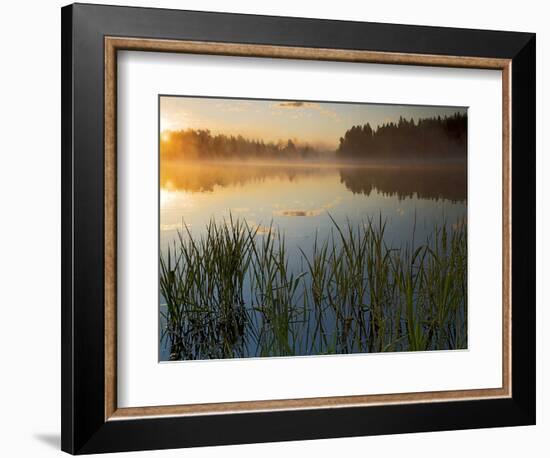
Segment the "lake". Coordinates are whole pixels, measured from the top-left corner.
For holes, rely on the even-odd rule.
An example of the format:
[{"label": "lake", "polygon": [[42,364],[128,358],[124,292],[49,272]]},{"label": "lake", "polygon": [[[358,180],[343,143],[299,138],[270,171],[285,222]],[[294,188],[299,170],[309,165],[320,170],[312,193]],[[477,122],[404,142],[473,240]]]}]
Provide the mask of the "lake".
[{"label": "lake", "polygon": [[[362,227],[370,220],[377,225],[382,221],[386,224],[383,236],[384,243],[392,250],[424,243],[434,235],[434,228],[445,225],[450,231],[465,226],[467,215],[467,175],[464,163],[401,166],[389,164],[368,165],[300,162],[292,164],[274,163],[189,161],[169,162],[161,163],[160,186],[160,248],[162,256],[166,256],[168,248],[178,241],[178,230],[186,237],[197,239],[204,235],[208,224],[213,218],[220,223],[234,219],[242,220],[255,231],[256,237],[266,237],[268,233],[284,235],[289,269],[298,275],[305,269],[303,258],[312,256],[315,240],[325,240],[334,236],[335,226]],[[163,339],[160,350],[160,360],[167,360],[171,356],[167,340]],[[165,300],[161,295],[161,311]]]}]

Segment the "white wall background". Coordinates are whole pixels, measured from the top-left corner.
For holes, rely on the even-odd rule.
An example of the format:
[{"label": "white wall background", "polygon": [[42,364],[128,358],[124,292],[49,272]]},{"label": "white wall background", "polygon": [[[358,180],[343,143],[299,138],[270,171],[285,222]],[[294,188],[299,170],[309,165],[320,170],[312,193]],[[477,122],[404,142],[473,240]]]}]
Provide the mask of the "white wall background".
[{"label": "white wall background", "polygon": [[[59,455],[60,403],[60,8],[64,3],[56,0],[38,1],[28,0],[24,2],[4,2],[0,16],[0,40],[2,44],[0,84],[0,333],[0,455],[10,457],[45,457]],[[550,267],[542,261],[550,258],[550,243],[542,239],[550,230],[550,208],[542,209],[549,200],[550,186],[542,184],[543,177],[550,175],[550,161],[544,157],[544,116],[550,108],[550,94],[543,83],[550,45],[550,15],[543,2],[535,0],[487,2],[464,0],[447,4],[439,0],[395,0],[391,2],[359,2],[351,0],[317,2],[233,0],[229,3],[222,0],[159,1],[127,0],[133,5],[262,14],[524,31],[537,32],[538,222],[538,292],[538,426],[530,427],[388,436],[151,452],[147,456],[227,457],[356,456],[460,457],[469,456],[547,456],[550,445],[550,398],[547,393],[550,347],[542,332],[550,326],[550,315],[542,309],[550,298],[547,278]],[[112,4],[128,4],[115,0],[108,0]],[[124,456],[146,456],[142,453]]]}]

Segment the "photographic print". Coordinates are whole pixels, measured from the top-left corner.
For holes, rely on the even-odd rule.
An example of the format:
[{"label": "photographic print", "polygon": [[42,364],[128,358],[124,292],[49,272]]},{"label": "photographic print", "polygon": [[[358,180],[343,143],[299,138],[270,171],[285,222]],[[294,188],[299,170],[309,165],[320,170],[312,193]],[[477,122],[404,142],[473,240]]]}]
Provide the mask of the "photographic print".
[{"label": "photographic print", "polygon": [[313,356],[339,354],[467,349],[467,297],[467,107],[457,107],[159,95],[159,249],[159,360],[174,361],[261,357]]}]

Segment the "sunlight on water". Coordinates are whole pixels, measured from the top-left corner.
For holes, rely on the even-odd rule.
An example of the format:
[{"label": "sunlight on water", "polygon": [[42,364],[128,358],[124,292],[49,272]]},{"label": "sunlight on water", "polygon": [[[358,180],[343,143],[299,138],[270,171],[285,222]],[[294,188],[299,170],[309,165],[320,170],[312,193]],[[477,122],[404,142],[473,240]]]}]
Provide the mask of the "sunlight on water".
[{"label": "sunlight on water", "polygon": [[161,244],[162,250],[177,237],[177,231],[186,225],[193,235],[200,235],[211,218],[229,218],[230,214],[245,219],[251,227],[259,227],[262,233],[271,225],[285,234],[289,242],[297,246],[303,241],[310,239],[318,232],[330,231],[331,225],[329,214],[339,223],[359,222],[368,217],[387,217],[389,230],[387,234],[388,241],[396,245],[410,240],[415,225],[418,238],[424,238],[426,229],[446,221],[452,225],[466,218],[466,184],[464,168],[458,167],[410,169],[400,169],[356,167],[314,166],[310,164],[296,166],[280,165],[193,163],[178,163],[161,172]]}]

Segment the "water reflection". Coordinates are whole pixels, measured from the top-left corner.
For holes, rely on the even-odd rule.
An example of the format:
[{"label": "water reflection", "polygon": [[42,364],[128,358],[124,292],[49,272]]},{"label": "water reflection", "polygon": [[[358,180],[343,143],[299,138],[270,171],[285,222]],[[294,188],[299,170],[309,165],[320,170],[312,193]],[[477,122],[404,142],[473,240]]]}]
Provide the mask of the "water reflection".
[{"label": "water reflection", "polygon": [[[354,194],[362,194],[369,196],[375,191],[386,196],[396,196],[400,199],[416,197],[422,199],[444,199],[454,202],[464,202],[467,197],[467,171],[465,163],[457,163],[430,165],[360,165],[321,163],[313,164],[308,162],[291,164],[240,162],[202,162],[162,161],[160,179],[161,188],[168,191],[203,192],[213,192],[216,187],[223,188],[263,182],[276,179],[280,181],[294,182],[305,179],[322,179],[338,173],[340,182]],[[309,216],[311,212],[302,214],[296,212],[293,216]]]},{"label": "water reflection", "polygon": [[[182,359],[383,351],[398,351],[417,348],[434,349],[464,348],[466,320],[465,270],[467,207],[466,166],[459,164],[406,165],[382,164],[361,165],[297,162],[293,164],[283,163],[163,161],[161,169],[160,249],[165,261],[170,248],[172,261],[181,256],[178,229],[188,247],[188,261],[178,263],[179,275],[174,274],[174,266],[167,266],[163,293],[160,298],[162,313],[168,313],[172,302],[187,307],[181,321],[173,324],[172,341],[165,336],[169,325],[161,319],[161,360]],[[427,308],[422,313],[426,320],[432,319],[434,293],[440,287],[438,269],[453,249],[458,251],[446,261],[458,268],[454,285],[451,332],[425,329],[430,341],[410,340],[405,322],[400,316],[406,300],[399,288],[404,287],[391,272],[404,262],[402,269],[410,265],[412,255],[422,243],[426,248],[422,263],[414,266],[414,275],[421,273],[413,301]],[[293,328],[289,345],[273,336],[285,334],[272,327],[275,318],[265,304],[278,304],[279,296],[266,299],[273,292],[288,292],[290,312],[285,318]],[[268,288],[254,273],[269,271],[262,255],[265,242],[282,258],[268,278],[279,278],[280,284]],[[348,287],[351,281],[385,273],[383,299],[368,288],[378,285],[374,279],[357,283],[360,306],[350,307]],[[355,254],[345,261],[336,227],[350,229],[364,238],[357,240],[357,253],[363,250],[365,255]],[[379,311],[380,326],[392,324],[384,338],[372,340],[374,335],[382,335],[370,317],[372,301],[378,297],[385,304]],[[242,257],[233,255],[246,246],[254,256],[247,258],[252,264],[240,270],[232,264],[226,269],[211,268]],[[378,237],[385,252],[379,251],[380,259],[387,263],[387,269],[368,271],[377,261],[367,262],[366,255],[379,253],[372,246]],[[231,230],[227,237],[223,231],[235,224],[249,228],[255,236],[238,243],[242,230]],[[378,232],[362,233],[369,221],[388,223]],[[330,259],[320,260],[324,255],[331,257],[333,269],[324,273]],[[239,274],[239,283],[232,277],[220,276],[222,272]],[[236,303],[240,315],[227,315]],[[336,310],[331,309],[338,297],[344,300]],[[165,297],[173,288],[177,293],[170,301]],[[177,278],[195,279],[183,282],[178,287]],[[295,291],[284,290],[287,285],[294,285]],[[208,282],[192,283],[206,277]],[[179,342],[179,335],[189,340]],[[448,233],[439,231],[444,225]],[[231,291],[230,297],[220,293]]]},{"label": "water reflection", "polygon": [[366,169],[358,167],[340,169],[341,180],[351,192],[369,195],[375,190],[383,194],[392,196],[397,195],[400,199],[416,197],[423,199],[445,199],[455,202],[466,201],[467,191],[466,167],[462,165],[448,165],[450,166],[400,167],[382,167]]}]

